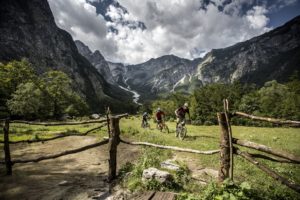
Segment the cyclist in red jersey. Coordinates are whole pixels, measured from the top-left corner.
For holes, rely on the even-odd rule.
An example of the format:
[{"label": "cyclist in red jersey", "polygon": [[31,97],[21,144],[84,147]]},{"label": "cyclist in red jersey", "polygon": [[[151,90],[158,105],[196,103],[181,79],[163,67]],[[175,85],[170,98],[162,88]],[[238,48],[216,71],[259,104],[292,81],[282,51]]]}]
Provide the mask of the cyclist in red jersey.
[{"label": "cyclist in red jersey", "polygon": [[165,113],[160,109],[162,108],[158,108],[156,114],[156,118],[157,126],[158,126],[163,123],[163,119],[165,115]]}]

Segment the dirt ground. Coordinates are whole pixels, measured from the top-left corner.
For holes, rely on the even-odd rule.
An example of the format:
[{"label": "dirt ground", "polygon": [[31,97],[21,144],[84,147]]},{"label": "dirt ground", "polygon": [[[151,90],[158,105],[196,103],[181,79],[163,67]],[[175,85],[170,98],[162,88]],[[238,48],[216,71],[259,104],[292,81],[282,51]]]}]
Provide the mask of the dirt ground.
[{"label": "dirt ground", "polygon": [[[13,176],[4,176],[4,165],[1,166],[0,185],[0,199],[19,200],[54,200],[69,199],[76,200],[93,199],[93,197],[98,196],[98,199],[106,199],[109,187],[106,181],[108,169],[108,158],[107,145],[91,149],[75,154],[68,155],[54,159],[42,161],[38,163],[16,164],[13,167]],[[12,159],[23,158],[21,159],[33,158],[45,155],[58,153],[62,151],[78,148],[98,141],[95,137],[89,136],[84,137],[68,137],[61,139],[50,141],[45,143],[23,144],[16,144],[11,146]],[[131,146],[120,144],[118,150],[118,167],[128,161],[134,161],[139,155],[139,147]],[[3,160],[3,152],[0,159]]]}]

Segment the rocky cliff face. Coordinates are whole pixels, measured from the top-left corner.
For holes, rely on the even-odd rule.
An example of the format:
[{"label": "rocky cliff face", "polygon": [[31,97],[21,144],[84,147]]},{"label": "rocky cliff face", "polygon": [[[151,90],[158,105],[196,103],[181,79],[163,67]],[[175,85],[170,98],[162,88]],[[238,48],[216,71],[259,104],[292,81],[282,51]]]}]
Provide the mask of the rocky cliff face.
[{"label": "rocky cliff face", "polygon": [[126,66],[126,71],[125,75],[126,79],[126,83],[133,89],[137,91],[141,94],[145,96],[154,95],[161,93],[167,93],[176,90],[176,87],[180,85],[180,81],[186,77],[191,77],[196,72],[197,66],[201,59],[198,59],[194,61],[189,60],[177,57],[173,55],[166,55],[168,56],[163,56],[156,59],[151,59],[144,63],[136,65],[132,65]]},{"label": "rocky cliff face", "polygon": [[244,42],[239,43],[230,47],[222,49],[213,50],[205,56],[203,60],[198,67],[196,77],[204,84],[216,82],[224,82],[228,83],[237,80],[244,82],[251,83],[262,84],[267,81],[272,80],[285,81],[295,70],[299,70],[300,62],[300,15],[286,24],[267,33]]},{"label": "rocky cliff face", "polygon": [[126,68],[123,63],[118,63],[108,62],[109,67],[112,75],[115,82],[116,83],[121,86],[126,88],[127,86],[125,82],[126,77],[125,76],[126,72]]},{"label": "rocky cliff face", "polygon": [[86,99],[88,103],[94,111],[103,110],[105,104],[122,102],[114,99],[124,99],[128,94],[121,91],[118,93],[114,92],[115,87],[108,83],[96,69],[91,65],[89,61],[79,54],[75,44],[71,36],[67,32],[60,29],[55,24],[54,19],[49,6],[47,0],[21,0],[7,1],[1,0],[0,13],[0,44],[1,48],[0,55],[0,61],[4,62],[12,60],[18,60],[25,57],[34,65],[37,72],[41,73],[51,69],[60,70],[68,74],[74,81],[74,86]]},{"label": "rocky cliff face", "polygon": [[80,54],[84,56],[98,71],[104,78],[107,82],[111,84],[115,84],[113,77],[109,68],[109,66],[107,62],[100,52],[97,50],[94,52],[91,51],[88,46],[87,46],[82,42],[78,40],[76,40],[75,43]]}]

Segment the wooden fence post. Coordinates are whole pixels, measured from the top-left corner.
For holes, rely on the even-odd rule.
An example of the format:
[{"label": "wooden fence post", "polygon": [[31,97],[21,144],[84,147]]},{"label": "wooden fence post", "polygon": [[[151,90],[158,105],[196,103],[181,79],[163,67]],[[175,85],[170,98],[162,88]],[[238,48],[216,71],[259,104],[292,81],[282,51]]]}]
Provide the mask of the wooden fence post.
[{"label": "wooden fence post", "polygon": [[106,112],[107,125],[108,133],[109,138],[110,136],[110,122],[109,117],[110,119],[111,112],[109,107],[107,107]]},{"label": "wooden fence post", "polygon": [[108,147],[109,149],[109,164],[108,181],[110,182],[116,178],[117,162],[117,147],[120,142],[120,136],[119,138],[120,133],[119,124],[119,118],[115,117],[110,117],[110,128],[111,128]]},{"label": "wooden fence post", "polygon": [[223,182],[225,179],[229,177],[230,161],[230,152],[229,139],[228,128],[227,126],[225,113],[217,113],[218,121],[221,130],[220,145],[220,159],[219,178],[218,176],[219,182]]},{"label": "wooden fence post", "polygon": [[233,166],[234,168],[233,161],[233,153],[232,136],[232,131],[230,123],[229,104],[227,99],[225,99],[224,101],[223,99],[224,107],[224,111],[226,119],[228,132],[229,141],[230,155],[230,166],[229,177],[232,181],[233,179]]},{"label": "wooden fence post", "polygon": [[5,158],[6,170],[6,174],[8,175],[12,175],[12,165],[10,152],[9,143],[9,119],[6,119],[4,125],[3,129],[4,133],[4,146]]}]

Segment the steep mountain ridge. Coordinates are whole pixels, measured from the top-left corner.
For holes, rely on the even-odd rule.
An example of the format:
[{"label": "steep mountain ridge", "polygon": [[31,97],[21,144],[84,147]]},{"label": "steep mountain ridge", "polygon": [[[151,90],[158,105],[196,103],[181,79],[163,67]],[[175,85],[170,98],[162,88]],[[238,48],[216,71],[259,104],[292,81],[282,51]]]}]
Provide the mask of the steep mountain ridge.
[{"label": "steep mountain ridge", "polygon": [[130,65],[126,66],[127,70],[125,75],[126,79],[126,83],[133,89],[139,92],[142,96],[146,96],[148,98],[154,97],[159,94],[163,94],[167,93],[176,89],[176,83],[186,76],[192,76],[195,72],[197,68],[197,64],[202,60],[198,59],[194,61],[177,57],[173,55],[166,55],[155,59],[151,59],[148,61],[140,64],[134,65]]},{"label": "steep mountain ridge", "polygon": [[51,69],[63,71],[69,75],[74,81],[74,87],[86,100],[94,112],[102,111],[105,105],[110,105],[113,107],[121,103],[128,98],[128,93],[108,83],[96,69],[91,65],[89,61],[79,54],[75,44],[70,34],[63,30],[59,29],[56,25],[47,0],[21,0],[7,1],[1,0],[0,15],[0,44],[1,48],[0,55],[0,61],[5,62],[13,60],[19,60],[22,58],[26,58],[34,65],[35,69],[38,73],[42,73]]},{"label": "steep mountain ridge", "polygon": [[229,83],[237,80],[248,83],[255,83],[260,85],[267,81],[274,79],[280,81],[286,81],[291,74],[296,70],[299,70],[300,62],[300,15],[282,26],[264,34],[251,39],[247,41],[238,43],[232,46],[222,49],[217,49],[213,50],[206,55],[198,66],[196,76],[203,84],[207,84],[215,82],[222,82]]},{"label": "steep mountain ridge", "polygon": [[110,70],[107,62],[99,50],[97,50],[94,52],[91,51],[87,45],[86,45],[82,42],[78,40],[76,40],[75,43],[80,54],[84,56],[98,71],[104,78],[107,82],[111,84],[115,84],[115,83]]}]

